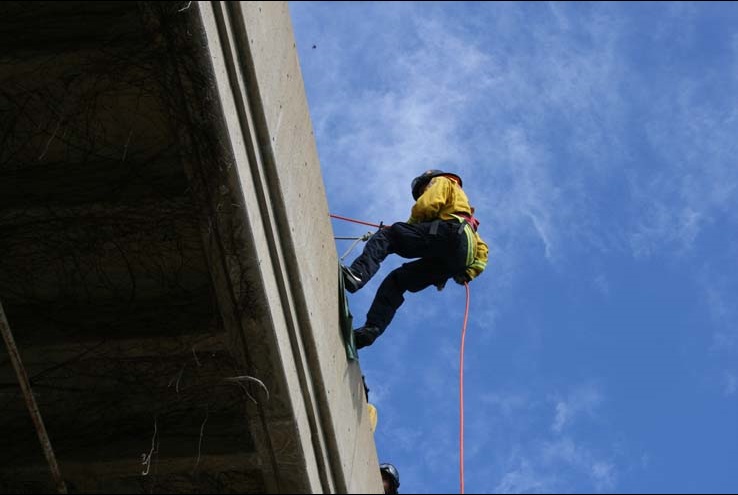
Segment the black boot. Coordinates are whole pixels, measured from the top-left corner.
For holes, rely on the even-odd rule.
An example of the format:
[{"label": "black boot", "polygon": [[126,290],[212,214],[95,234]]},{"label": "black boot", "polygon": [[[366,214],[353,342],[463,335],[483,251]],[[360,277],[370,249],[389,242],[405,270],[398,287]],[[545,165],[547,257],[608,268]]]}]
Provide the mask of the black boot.
[{"label": "black boot", "polygon": [[353,293],[357,292],[363,285],[362,280],[358,274],[350,268],[346,266],[342,265],[341,267],[343,275],[344,285],[348,292]]},{"label": "black boot", "polygon": [[358,329],[354,330],[354,334],[356,349],[360,349],[366,347],[370,345],[380,336],[382,332],[379,328],[371,326],[365,326]]}]

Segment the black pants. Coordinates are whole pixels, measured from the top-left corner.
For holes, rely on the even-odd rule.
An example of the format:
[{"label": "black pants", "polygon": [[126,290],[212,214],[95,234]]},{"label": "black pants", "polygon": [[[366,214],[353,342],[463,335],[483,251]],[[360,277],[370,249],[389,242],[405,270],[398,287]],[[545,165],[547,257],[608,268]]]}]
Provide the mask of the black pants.
[{"label": "black pants", "polygon": [[450,278],[465,271],[467,258],[467,238],[460,230],[461,224],[457,221],[435,221],[415,224],[397,223],[388,228],[381,230],[369,239],[362,253],[351,265],[351,269],[361,276],[363,284],[376,274],[382,261],[390,254],[394,253],[406,258],[421,258],[414,261],[406,263],[391,272],[382,282],[367,315],[366,326],[376,326],[382,333],[390,323],[398,309],[404,301],[404,291],[417,292],[430,286],[444,283]]}]

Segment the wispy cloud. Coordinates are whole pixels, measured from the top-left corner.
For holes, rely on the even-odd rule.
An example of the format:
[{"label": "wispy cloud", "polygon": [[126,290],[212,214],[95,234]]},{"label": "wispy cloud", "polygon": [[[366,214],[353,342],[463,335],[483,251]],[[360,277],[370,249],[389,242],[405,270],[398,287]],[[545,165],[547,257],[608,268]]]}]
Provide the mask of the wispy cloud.
[{"label": "wispy cloud", "polygon": [[[476,465],[489,463],[483,486],[494,486],[494,492],[505,493],[537,493],[604,492],[615,490],[618,484],[619,474],[622,470],[622,446],[613,445],[603,448],[602,443],[594,442],[590,436],[582,436],[575,426],[584,416],[596,418],[599,409],[604,402],[603,394],[595,385],[586,384],[576,387],[563,398],[554,401],[555,409],[554,427],[541,428],[544,417],[550,417],[551,401],[544,398],[536,400],[535,395],[520,391],[485,393],[473,407],[482,407],[486,410],[484,425],[473,423],[470,432],[475,444],[496,445],[495,455],[490,458],[490,452],[483,449],[468,457]],[[502,445],[507,454],[502,456]],[[474,478],[483,478],[481,473]]]},{"label": "wispy cloud", "polygon": [[[317,48],[302,51],[302,66],[311,79],[309,95],[331,210],[368,220],[390,222],[407,218],[411,202],[408,185],[415,174],[430,167],[450,168],[461,174],[482,222],[482,233],[491,245],[490,271],[473,284],[473,330],[481,334],[499,321],[509,317],[500,309],[518,304],[516,291],[531,267],[585,264],[573,274],[612,299],[620,289],[618,279],[603,267],[613,252],[645,264],[650,260],[693,260],[705,254],[697,251],[712,226],[723,220],[731,228],[738,224],[738,170],[734,164],[738,149],[738,109],[733,97],[738,91],[738,34],[729,43],[729,50],[706,50],[713,60],[677,60],[697,42],[696,4],[667,5],[644,30],[649,5],[550,3],[543,8],[526,4],[420,4],[399,3],[290,5],[295,10],[323,9],[322,25],[313,26]],[[589,421],[606,415],[608,404],[598,384],[573,386],[558,394],[510,378],[508,391],[482,394],[475,406],[485,413],[469,419],[469,462],[488,468],[479,486],[504,492],[614,491],[625,469],[606,438],[579,437]],[[458,370],[456,316],[459,294],[448,287],[441,295],[430,289],[419,298],[409,296],[402,311],[402,326],[392,326],[361,363],[371,380],[379,383],[380,419],[379,441],[414,460],[402,467],[418,479],[438,474],[454,478],[448,458],[456,452],[456,416],[451,398]],[[701,265],[705,304],[710,310],[715,352],[731,352],[738,343],[738,315],[732,305],[736,288],[727,269],[735,255],[721,262]],[[394,418],[410,416],[443,432],[425,436]],[[376,284],[351,298],[355,312],[368,308]],[[467,366],[480,367],[489,358],[480,347],[468,354]],[[738,393],[734,372],[720,382],[727,397]],[[401,261],[387,259],[387,271]],[[535,356],[520,357],[535,366]],[[732,65],[732,79],[722,67]],[[490,339],[491,331],[475,338]]]},{"label": "wispy cloud", "polygon": [[564,429],[572,424],[576,418],[582,415],[593,416],[596,410],[603,402],[603,396],[600,390],[593,385],[586,385],[578,388],[569,393],[565,398],[556,400],[555,409],[555,416],[552,427],[552,430],[557,433],[561,433]]},{"label": "wispy cloud", "polygon": [[542,445],[542,457],[545,464],[549,466],[559,466],[563,464],[566,468],[579,470],[586,474],[592,481],[597,492],[613,490],[617,479],[616,469],[613,463],[600,459],[589,450],[577,444],[570,438],[564,438]]},{"label": "wispy cloud", "polygon": [[738,310],[733,303],[738,285],[731,274],[725,273],[721,267],[714,267],[706,263],[697,271],[697,277],[703,290],[704,298],[712,323],[713,338],[712,349],[717,352],[734,352],[738,346]]},{"label": "wispy cloud", "polygon": [[676,211],[673,206],[660,203],[653,203],[644,207],[641,219],[637,221],[629,236],[630,246],[635,257],[640,258],[648,257],[663,250],[665,246],[673,246],[676,252],[684,253],[691,248],[700,230],[700,224],[701,214],[688,207]]},{"label": "wispy cloud", "polygon": [[[738,147],[735,136],[738,131],[738,109],[732,96],[738,89],[738,77],[727,79],[718,76],[712,71],[702,71],[681,77],[662,87],[660,93],[650,101],[644,114],[643,131],[647,141],[646,155],[637,161],[647,160],[648,166],[641,166],[630,171],[630,189],[634,204],[639,206],[640,214],[631,231],[631,245],[636,256],[649,256],[674,247],[680,255],[691,250],[702,229],[717,215],[725,215],[737,221],[738,194],[738,169],[734,165],[734,157]],[[656,74],[654,80],[643,83],[652,85],[667,74]]]},{"label": "wispy cloud", "polygon": [[599,274],[594,278],[593,283],[594,287],[602,294],[605,296],[609,295],[610,291],[610,285],[607,278],[605,274]]},{"label": "wispy cloud", "polygon": [[[420,9],[406,19],[414,19],[410,25],[397,26],[395,21],[389,21],[389,26],[395,25],[398,30],[386,32],[370,41],[371,49],[378,59],[372,59],[377,66],[368,70],[380,70],[378,84],[348,87],[351,75],[341,80],[332,75],[324,75],[321,86],[333,96],[322,100],[324,106],[312,107],[312,113],[322,115],[317,129],[319,142],[331,142],[331,147],[321,147],[322,163],[332,202],[348,209],[360,209],[367,218],[384,220],[388,222],[407,219],[410,203],[409,186],[411,179],[420,172],[432,167],[447,166],[456,169],[467,157],[459,134],[474,98],[487,84],[477,76],[489,62],[487,55],[467,40],[453,35],[441,21],[424,13]],[[363,56],[350,49],[334,54],[341,62],[332,62],[340,68],[350,67],[350,58]],[[351,19],[351,28],[344,33],[354,41],[355,29],[361,30]],[[387,5],[389,10],[408,8]]]},{"label": "wispy cloud", "polygon": [[512,392],[507,394],[501,393],[489,393],[485,394],[480,398],[480,402],[490,409],[498,412],[504,417],[510,419],[514,419],[516,415],[530,406],[531,399],[525,394],[520,392]]},{"label": "wispy cloud", "polygon": [[738,391],[738,376],[731,372],[725,372],[725,378],[724,395],[728,397],[734,396]]},{"label": "wispy cloud", "polygon": [[494,492],[505,494],[532,493],[536,494],[545,493],[557,493],[557,484],[555,474],[544,474],[536,470],[527,459],[516,459],[513,467],[506,472],[495,488]]},{"label": "wispy cloud", "polygon": [[[504,260],[503,266],[515,266],[513,245],[526,245],[536,238],[540,243],[539,253],[554,263],[572,247],[597,237],[589,211],[592,192],[582,187],[585,178],[604,169],[602,149],[618,137],[611,130],[621,128],[617,87],[620,68],[615,49],[621,27],[606,15],[594,13],[587,23],[568,21],[566,9],[551,7],[558,22],[551,24],[540,23],[523,37],[519,49],[506,35],[519,12],[508,8],[484,17],[495,29],[476,30],[457,21],[453,10],[415,8],[401,27],[389,19],[386,30],[371,40],[372,61],[378,84],[349,86],[357,75],[349,74],[342,80],[333,74],[318,74],[320,91],[332,94],[310,110],[319,117],[316,128],[320,142],[332,144],[320,148],[331,203],[360,211],[369,218],[390,221],[406,218],[410,203],[407,185],[415,174],[430,167],[448,167],[462,174],[496,251]],[[326,54],[337,71],[351,67],[349,59],[367,57],[354,48],[333,51],[333,45],[360,46],[354,38],[364,39],[363,27],[347,21],[346,40],[332,40]],[[583,30],[588,43],[576,45],[572,35]],[[557,163],[554,157],[564,152],[570,163]]]},{"label": "wispy cloud", "polygon": [[[570,438],[566,437],[553,441],[540,441],[530,446],[524,451],[519,448],[515,449],[507,463],[507,467],[494,492],[505,493],[564,493],[575,491],[609,492],[616,489],[618,478],[617,467],[613,462],[600,458],[590,450],[575,442]],[[574,481],[582,476],[589,480],[589,487]],[[580,488],[574,490],[574,485]]]},{"label": "wispy cloud", "polygon": [[606,492],[612,490],[616,484],[617,480],[617,475],[615,465],[609,462],[599,461],[594,461],[590,466],[590,474],[595,484],[597,491],[602,492]]}]

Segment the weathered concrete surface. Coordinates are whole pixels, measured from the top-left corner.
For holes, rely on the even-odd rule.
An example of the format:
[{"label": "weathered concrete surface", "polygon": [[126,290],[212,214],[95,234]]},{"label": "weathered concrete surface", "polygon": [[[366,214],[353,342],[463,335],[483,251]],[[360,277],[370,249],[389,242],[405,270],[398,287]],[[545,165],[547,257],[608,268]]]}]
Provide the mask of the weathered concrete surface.
[{"label": "weathered concrete surface", "polygon": [[[286,4],[267,2],[4,2],[0,8],[0,88],[0,295],[24,359],[62,469],[73,492],[381,492],[375,448],[369,427],[359,365],[347,362],[338,329],[337,264],[320,169]],[[4,354],[0,354],[0,425],[5,447],[0,454],[0,492],[48,491],[51,486],[40,449]],[[262,381],[270,397],[250,377]]]},{"label": "weathered concrete surface", "polygon": [[251,98],[262,108],[268,139],[262,145],[271,152],[271,160],[267,160],[275,169],[266,174],[275,195],[281,196],[281,201],[273,201],[280,236],[283,240],[287,268],[301,324],[300,342],[304,345],[321,422],[328,433],[328,448],[334,468],[351,494],[382,483],[376,471],[376,457],[373,437],[369,429],[359,366],[346,363],[342,339],[337,331],[337,286],[324,282],[337,267],[338,260],[332,243],[333,233],[328,217],[328,207],[302,78],[286,3],[242,2],[240,14],[246,22],[246,31],[240,33],[242,45],[248,43],[253,63],[252,76],[260,83],[251,90]]}]

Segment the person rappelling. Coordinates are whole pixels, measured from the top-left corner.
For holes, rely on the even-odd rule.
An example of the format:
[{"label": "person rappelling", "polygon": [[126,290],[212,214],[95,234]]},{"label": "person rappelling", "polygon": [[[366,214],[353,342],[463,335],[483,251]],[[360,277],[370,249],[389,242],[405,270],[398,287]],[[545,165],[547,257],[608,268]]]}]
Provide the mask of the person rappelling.
[{"label": "person rappelling", "polygon": [[386,330],[403,301],[405,291],[418,292],[432,285],[441,290],[450,278],[463,286],[474,279],[486,269],[489,249],[478,233],[479,222],[474,216],[474,211],[462,186],[462,180],[458,175],[433,168],[412,180],[411,191],[415,201],[408,221],[395,223],[378,231],[367,242],[361,255],[349,266],[341,265],[345,287],[351,293],[357,292],[374,276],[387,256],[394,253],[404,258],[420,258],[403,265],[389,273],[382,282],[369,309],[364,326],[353,331],[357,350],[370,345]]}]

